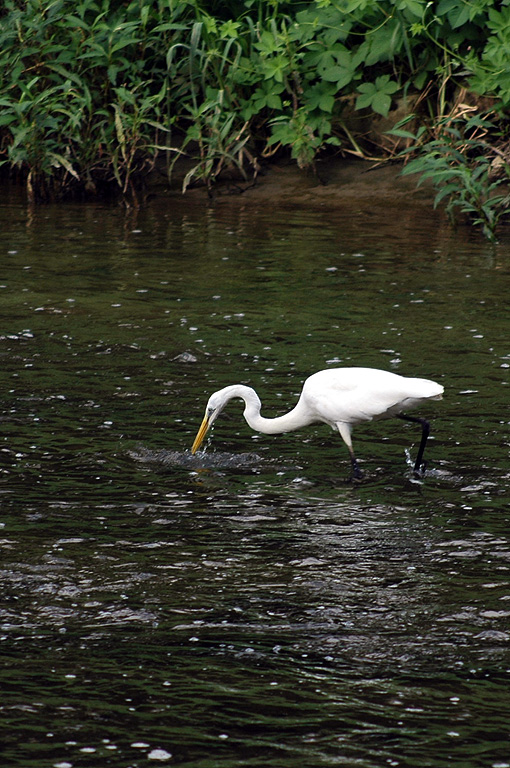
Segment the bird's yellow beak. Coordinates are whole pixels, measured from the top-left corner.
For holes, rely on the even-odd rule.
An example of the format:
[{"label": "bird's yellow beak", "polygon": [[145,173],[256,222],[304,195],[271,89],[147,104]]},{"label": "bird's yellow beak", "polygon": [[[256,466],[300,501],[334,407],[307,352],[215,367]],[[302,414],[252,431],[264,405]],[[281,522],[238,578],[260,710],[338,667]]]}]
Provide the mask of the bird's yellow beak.
[{"label": "bird's yellow beak", "polygon": [[192,455],[195,454],[200,447],[208,430],[210,426],[210,421],[207,415],[206,415],[203,420],[193,443],[191,450]]}]

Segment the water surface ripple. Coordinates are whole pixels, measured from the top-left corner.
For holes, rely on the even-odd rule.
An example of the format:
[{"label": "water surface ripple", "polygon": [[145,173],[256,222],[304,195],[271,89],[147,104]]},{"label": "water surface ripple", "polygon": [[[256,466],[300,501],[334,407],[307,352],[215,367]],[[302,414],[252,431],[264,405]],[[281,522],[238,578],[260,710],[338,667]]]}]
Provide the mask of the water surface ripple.
[{"label": "water surface ripple", "polygon": [[[14,768],[144,768],[155,763],[197,768],[429,767],[506,768],[510,767],[510,558],[508,377],[510,349],[508,236],[495,246],[411,209],[391,218],[386,210],[353,210],[257,209],[236,201],[207,206],[155,203],[136,214],[99,206],[45,208],[29,214],[15,198],[0,205],[3,232],[0,347],[3,382],[0,459],[0,600],[2,764]],[[254,435],[242,420],[241,405],[233,403],[219,419],[203,455],[188,452],[210,392],[232,382],[256,387],[269,417],[292,406],[308,373],[333,365],[367,365],[436,379],[445,385],[445,399],[422,414],[433,421],[426,476],[417,482],[409,466],[420,438],[414,426],[396,421],[358,427],[353,436],[366,479],[351,484],[346,446],[324,426],[282,436]]]}]

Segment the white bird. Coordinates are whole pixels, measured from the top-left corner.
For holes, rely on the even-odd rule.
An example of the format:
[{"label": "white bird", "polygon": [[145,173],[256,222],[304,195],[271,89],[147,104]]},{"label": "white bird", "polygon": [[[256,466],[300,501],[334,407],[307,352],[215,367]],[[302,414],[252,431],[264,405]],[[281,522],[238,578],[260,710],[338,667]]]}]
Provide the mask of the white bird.
[{"label": "white bird", "polygon": [[256,392],[250,387],[238,384],[228,386],[212,394],[208,401],[204,417],[191,449],[193,455],[199,449],[209,429],[228,402],[234,398],[241,398],[245,402],[244,417],[251,429],[267,434],[279,434],[295,430],[314,423],[323,422],[339,432],[349,451],[354,476],[359,479],[362,475],[353,450],[351,435],[353,426],[364,422],[378,420],[394,416],[418,423],[422,426],[421,440],[413,472],[419,474],[422,470],[422,459],[430,429],[429,423],[424,419],[407,415],[403,412],[431,400],[440,400],[444,390],[443,386],[431,380],[405,377],[384,370],[356,367],[322,370],[310,376],[304,383],[298,402],[291,411],[275,418],[265,418],[260,414],[261,402]]}]

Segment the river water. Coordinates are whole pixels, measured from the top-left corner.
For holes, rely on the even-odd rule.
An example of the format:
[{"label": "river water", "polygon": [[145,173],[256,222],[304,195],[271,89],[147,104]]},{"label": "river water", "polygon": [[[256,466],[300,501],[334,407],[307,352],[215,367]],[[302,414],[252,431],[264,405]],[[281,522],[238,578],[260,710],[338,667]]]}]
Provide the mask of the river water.
[{"label": "river water", "polygon": [[[255,203],[248,197],[216,202],[157,199],[138,213],[101,205],[67,205],[27,210],[21,198],[4,190],[0,206],[0,343],[2,386],[0,465],[0,696],[2,764],[11,768],[142,768],[155,764],[195,768],[446,767],[510,767],[510,512],[509,508],[510,232],[493,246],[467,227],[453,230],[427,207],[359,204],[338,207]],[[424,479],[413,478],[410,463],[420,441],[416,426],[395,420],[357,427],[353,438],[365,479],[349,483],[349,456],[340,438],[321,425],[283,436],[256,435],[243,422],[240,403],[232,403],[217,422],[204,455],[189,452],[210,392],[232,382],[255,386],[270,417],[293,406],[305,377],[318,369],[344,365],[372,366],[437,380],[445,386],[445,398],[419,412],[433,422]]]}]

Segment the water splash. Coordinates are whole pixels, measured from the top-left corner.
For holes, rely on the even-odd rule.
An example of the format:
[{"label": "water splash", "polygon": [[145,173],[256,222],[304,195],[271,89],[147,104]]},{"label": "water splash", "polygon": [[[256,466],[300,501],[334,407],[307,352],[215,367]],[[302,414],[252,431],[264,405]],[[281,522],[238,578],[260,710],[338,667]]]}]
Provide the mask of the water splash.
[{"label": "water splash", "polygon": [[129,451],[129,456],[137,462],[165,467],[177,467],[194,470],[207,469],[233,469],[237,470],[250,469],[259,469],[273,463],[252,452],[235,454],[226,452],[200,451],[193,455],[190,451],[182,452],[162,449],[156,451],[140,447],[135,450]]}]

